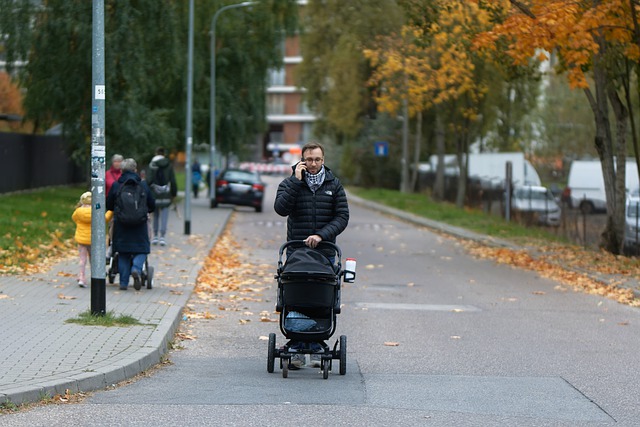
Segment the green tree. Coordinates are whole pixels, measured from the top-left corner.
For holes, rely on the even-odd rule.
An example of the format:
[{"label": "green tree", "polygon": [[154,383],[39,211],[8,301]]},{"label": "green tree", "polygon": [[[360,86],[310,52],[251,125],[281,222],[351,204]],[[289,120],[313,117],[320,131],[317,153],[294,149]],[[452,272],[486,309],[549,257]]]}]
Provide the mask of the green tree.
[{"label": "green tree", "polygon": [[[477,45],[490,47],[492,51],[506,51],[514,64],[523,64],[535,56],[547,56],[546,52],[555,52],[559,60],[559,69],[565,72],[571,87],[582,89],[593,113],[595,126],[594,145],[601,162],[607,199],[607,226],[602,235],[602,247],[613,253],[620,253],[623,244],[625,197],[625,177],[628,131],[631,106],[629,92],[630,73],[628,63],[638,65],[640,61],[640,44],[638,36],[635,2],[624,0],[596,0],[589,2],[576,2],[565,0],[533,0],[527,3],[512,0],[498,5],[502,9],[490,30],[478,37]],[[622,96],[620,87],[626,88]]]},{"label": "green tree", "polygon": [[[105,21],[106,131],[108,151],[121,153],[146,162],[158,144],[170,149],[184,147],[188,20],[188,3],[169,0],[105,0]],[[28,63],[20,73],[20,84],[26,89],[25,108],[27,117],[33,120],[38,132],[58,123],[63,125],[65,136],[74,146],[73,157],[83,163],[88,156],[91,119],[91,45],[92,3],[78,0],[50,0],[34,9],[29,1],[13,2],[11,8],[3,9],[2,29],[8,36],[6,57],[13,61],[28,57]],[[226,13],[218,28],[218,106],[223,104],[220,125],[224,150],[234,150],[264,128],[264,95],[267,69],[281,60],[278,48],[284,29],[291,32],[295,27],[296,5],[294,0],[258,2],[249,13]],[[194,141],[198,143],[209,142],[209,105],[210,25],[213,14],[224,3],[199,0],[196,4],[194,71]]]},{"label": "green tree", "polygon": [[[270,69],[282,66],[283,53],[281,49],[285,37],[293,35],[297,29],[298,8],[295,0],[263,0],[250,7],[227,10],[220,15],[216,24],[216,133],[217,149],[223,154],[255,152],[256,135],[266,130],[265,110],[266,103],[267,75]],[[194,143],[208,143],[210,138],[210,128],[209,124],[210,110],[211,21],[216,11],[228,2],[197,0],[196,5],[197,14],[195,25],[194,56]],[[182,16],[186,17],[188,12],[187,2],[182,2]],[[184,42],[186,47],[186,32]]]},{"label": "green tree", "polygon": [[540,137],[537,152],[544,156],[565,154],[572,158],[597,157],[597,153],[593,144],[595,133],[595,126],[592,113],[588,104],[584,103],[584,92],[577,90],[571,89],[566,81],[566,77],[550,72],[544,82],[539,108],[535,122],[539,124]]},{"label": "green tree", "polygon": [[27,59],[27,53],[29,49],[31,37],[30,21],[38,6],[31,0],[0,0],[0,36],[0,57],[6,61],[6,67],[9,72],[13,72],[15,63]]},{"label": "green tree", "polygon": [[318,134],[337,138],[339,144],[345,140],[351,140],[361,131],[363,124],[362,118],[370,111],[370,94],[365,84],[369,77],[369,71],[362,51],[380,34],[386,34],[400,28],[402,21],[401,11],[394,0],[352,0],[347,2],[340,0],[310,0],[303,10],[304,18],[301,39],[303,61],[299,68],[298,83],[307,89],[305,99],[308,104],[319,116],[316,128]]},{"label": "green tree", "polygon": [[[173,34],[179,31],[174,2],[168,0],[114,1],[105,2],[105,71],[107,91],[106,116],[107,146],[111,152],[119,152],[139,159],[158,145],[170,145],[174,143],[177,129],[167,120],[175,100],[170,98],[172,85],[177,83],[181,64],[178,60],[180,48]],[[72,156],[82,163],[88,156],[91,119],[92,4],[79,0],[48,0],[33,13],[28,49],[24,43],[16,42],[12,58],[26,57],[29,61],[20,72],[20,83],[26,90],[24,104],[27,118],[33,120],[36,132],[45,130],[55,124],[62,124],[63,132],[73,147]],[[21,38],[21,33],[9,34],[9,39]],[[15,10],[18,14],[26,12]]]}]

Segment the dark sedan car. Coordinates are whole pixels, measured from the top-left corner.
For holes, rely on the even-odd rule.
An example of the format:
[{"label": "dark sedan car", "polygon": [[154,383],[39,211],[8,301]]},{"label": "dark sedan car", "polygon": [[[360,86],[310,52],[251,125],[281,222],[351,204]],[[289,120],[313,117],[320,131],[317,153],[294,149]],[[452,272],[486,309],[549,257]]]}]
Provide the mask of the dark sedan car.
[{"label": "dark sedan car", "polygon": [[262,212],[265,184],[258,173],[246,170],[234,169],[228,169],[221,172],[216,181],[216,194],[214,208],[218,204],[230,204],[254,207],[256,212]]}]

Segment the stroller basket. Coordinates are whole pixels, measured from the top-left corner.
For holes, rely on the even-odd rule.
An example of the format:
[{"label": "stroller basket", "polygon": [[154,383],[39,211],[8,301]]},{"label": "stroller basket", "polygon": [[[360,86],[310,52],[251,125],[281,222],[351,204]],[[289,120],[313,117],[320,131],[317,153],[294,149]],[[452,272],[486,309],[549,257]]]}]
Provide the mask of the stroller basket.
[{"label": "stroller basket", "polygon": [[305,279],[284,279],[281,281],[282,301],[285,306],[296,308],[321,308],[334,307],[335,303],[337,288],[335,277],[331,280],[326,279],[320,280],[313,278]]}]

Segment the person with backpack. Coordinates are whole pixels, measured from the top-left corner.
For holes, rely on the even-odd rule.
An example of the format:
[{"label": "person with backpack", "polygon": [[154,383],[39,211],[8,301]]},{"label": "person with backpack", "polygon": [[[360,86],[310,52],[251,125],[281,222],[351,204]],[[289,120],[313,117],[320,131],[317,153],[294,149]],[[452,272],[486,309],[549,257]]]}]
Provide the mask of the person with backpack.
[{"label": "person with backpack", "polygon": [[198,196],[201,180],[202,182],[202,176],[201,165],[196,158],[192,166],[192,189],[194,198],[198,198]]},{"label": "person with backpack", "polygon": [[113,185],[106,199],[106,209],[114,212],[114,230],[112,244],[112,254],[118,253],[118,269],[120,280],[120,290],[128,290],[129,278],[133,277],[135,290],[140,290],[142,283],[142,272],[147,256],[150,252],[149,232],[147,223],[149,214],[155,210],[155,200],[147,183],[141,179],[137,172],[137,164],[134,159],[129,158],[122,161],[122,175]]},{"label": "person with backpack", "polygon": [[170,161],[165,155],[165,151],[163,147],[156,148],[156,154],[149,165],[147,176],[147,181],[156,200],[156,206],[153,216],[153,238],[150,244],[165,246],[166,244],[165,238],[169,214],[169,208],[173,200],[177,195],[177,185],[174,171]]}]

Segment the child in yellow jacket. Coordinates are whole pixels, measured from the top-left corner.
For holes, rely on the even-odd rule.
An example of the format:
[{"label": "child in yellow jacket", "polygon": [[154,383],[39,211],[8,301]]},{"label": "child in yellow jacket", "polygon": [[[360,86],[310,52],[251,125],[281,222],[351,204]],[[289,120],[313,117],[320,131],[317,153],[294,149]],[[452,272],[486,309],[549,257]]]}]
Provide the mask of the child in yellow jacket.
[{"label": "child in yellow jacket", "polygon": [[[73,220],[76,224],[75,239],[78,244],[79,260],[79,264],[80,268],[78,276],[78,285],[83,288],[87,287],[85,273],[87,262],[90,258],[91,248],[91,215],[92,209],[91,205],[92,197],[92,192],[84,192],[81,196],[76,208],[72,215]],[[113,213],[109,210],[106,214],[106,220],[109,221]]]}]

